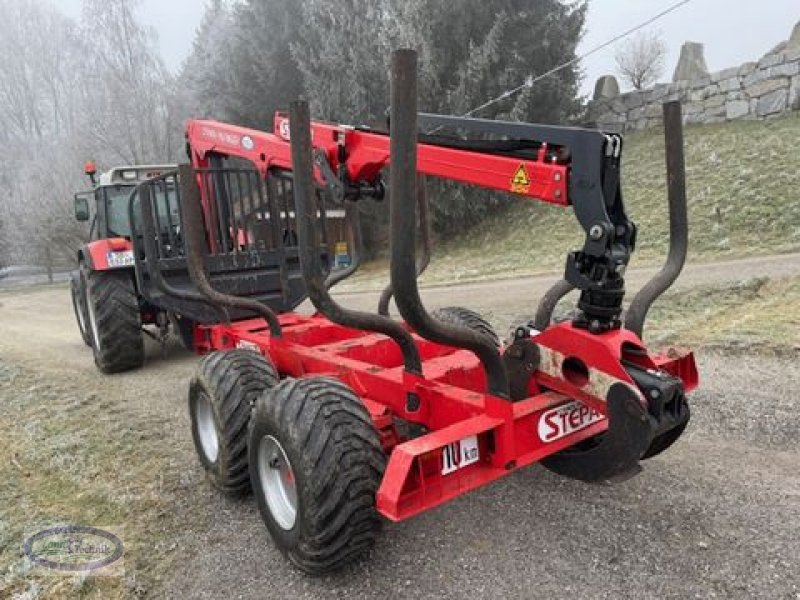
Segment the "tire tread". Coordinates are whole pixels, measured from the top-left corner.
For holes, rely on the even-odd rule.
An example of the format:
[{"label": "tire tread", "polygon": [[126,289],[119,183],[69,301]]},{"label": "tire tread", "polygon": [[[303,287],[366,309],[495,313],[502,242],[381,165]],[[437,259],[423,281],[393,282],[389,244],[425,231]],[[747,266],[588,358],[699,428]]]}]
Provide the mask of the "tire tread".
[{"label": "tire tread", "polygon": [[95,362],[101,371],[108,374],[121,372],[141,367],[144,362],[144,345],[139,304],[131,274],[127,271],[93,271],[88,274],[87,283],[90,292],[86,302],[93,302],[99,340],[99,348],[93,343]]},{"label": "tire tread", "polygon": [[[248,426],[252,409],[257,397],[267,389],[278,383],[279,376],[274,366],[263,356],[251,350],[234,349],[210,353],[202,359],[190,384],[190,400],[202,388],[208,396],[222,429],[219,433],[219,454],[217,464],[213,470],[206,465],[215,486],[226,493],[235,494],[246,492],[250,487],[248,463]],[[199,440],[194,440],[199,453],[201,451]]]},{"label": "tire tread", "polygon": [[464,327],[473,331],[483,336],[488,339],[498,348],[500,347],[500,340],[497,334],[489,323],[478,313],[470,309],[457,306],[450,306],[432,310],[432,316],[438,320],[448,324]]},{"label": "tire tread", "polygon": [[[318,574],[338,569],[370,550],[381,528],[381,519],[375,508],[375,496],[383,476],[386,460],[378,434],[364,405],[351,389],[339,380],[327,376],[302,379],[287,379],[259,398],[252,424],[253,429],[259,421],[272,423],[288,437],[301,455],[301,464],[292,467],[302,470],[305,486],[301,509],[303,520],[299,542],[292,548],[281,548],[295,565],[309,573]],[[263,513],[265,508],[259,498],[259,506]]]}]

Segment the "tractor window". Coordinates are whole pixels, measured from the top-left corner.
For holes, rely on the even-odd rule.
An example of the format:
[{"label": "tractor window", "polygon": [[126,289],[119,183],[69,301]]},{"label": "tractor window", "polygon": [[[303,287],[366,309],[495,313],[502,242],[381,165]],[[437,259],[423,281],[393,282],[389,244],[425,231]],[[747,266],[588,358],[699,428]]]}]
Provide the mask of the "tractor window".
[{"label": "tractor window", "polygon": [[[131,231],[128,211],[130,196],[134,188],[133,186],[110,186],[105,188],[106,206],[106,222],[109,236],[130,237]],[[158,212],[157,219],[162,228],[166,227],[170,224],[175,225],[179,224],[178,208],[173,184],[167,188],[166,196],[163,188],[156,186],[154,190]],[[136,229],[142,230],[137,218]],[[138,217],[140,213],[137,209],[134,214]]]},{"label": "tractor window", "polygon": [[133,188],[132,186],[110,186],[104,188],[106,212],[106,224],[109,236],[126,237],[130,237],[130,227],[128,215],[128,201]]}]

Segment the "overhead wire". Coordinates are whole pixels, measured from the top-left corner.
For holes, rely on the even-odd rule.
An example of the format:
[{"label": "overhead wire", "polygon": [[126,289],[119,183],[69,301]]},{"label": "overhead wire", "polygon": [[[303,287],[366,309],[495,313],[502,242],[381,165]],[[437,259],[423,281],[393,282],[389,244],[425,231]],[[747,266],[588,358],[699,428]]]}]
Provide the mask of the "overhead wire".
[{"label": "overhead wire", "polygon": [[506,91],[461,115],[463,117],[469,117],[482,110],[514,95],[524,89],[531,87],[539,81],[560,71],[636,32],[692,1],[693,0],[680,0],[647,20],[619,34],[584,53],[537,76],[529,75],[523,83]]}]

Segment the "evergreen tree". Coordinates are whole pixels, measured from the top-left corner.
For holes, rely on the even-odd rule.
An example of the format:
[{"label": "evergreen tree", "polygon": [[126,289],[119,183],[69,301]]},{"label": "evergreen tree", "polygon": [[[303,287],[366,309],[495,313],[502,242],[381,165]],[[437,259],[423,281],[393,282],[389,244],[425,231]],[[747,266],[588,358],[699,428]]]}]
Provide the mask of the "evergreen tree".
[{"label": "evergreen tree", "polygon": [[[583,31],[586,9],[585,2],[567,4],[554,0],[466,0],[444,3],[433,0],[388,0],[390,15],[386,34],[394,47],[409,46],[417,48],[420,58],[420,106],[422,110],[457,115],[464,114],[527,80],[573,59]],[[516,95],[493,104],[475,113],[476,117],[560,124],[569,123],[579,111],[580,103],[577,97],[580,73],[576,64],[523,89]],[[441,232],[457,231],[478,221],[508,197],[453,184],[434,183],[432,209],[436,229]]]},{"label": "evergreen tree", "polygon": [[216,118],[271,131],[273,116],[276,110],[286,109],[290,101],[300,95],[302,88],[302,78],[292,57],[290,48],[300,27],[301,9],[299,3],[276,0],[247,0],[234,6],[223,0],[213,0],[208,6],[196,36],[192,52],[184,65],[181,76],[189,96],[183,101],[194,109],[185,116]]},{"label": "evergreen tree", "polygon": [[[287,3],[276,0],[247,0],[229,12],[232,24],[223,28],[223,40],[209,39],[197,44],[192,58],[198,59],[195,68],[211,79],[207,94],[223,104],[218,115],[241,124],[271,129],[273,111],[302,93],[311,101],[313,117],[353,124],[384,122],[389,101],[388,64],[392,48],[411,47],[418,51],[420,110],[461,115],[527,80],[573,59],[583,30],[586,8],[585,1],[567,3],[557,0],[301,0]],[[568,123],[580,107],[577,95],[580,72],[576,64],[480,111],[474,116],[549,123]],[[440,232],[457,231],[476,222],[507,196],[446,184],[435,184],[437,193],[432,194],[435,226]],[[203,53],[217,53],[204,61],[197,58]],[[197,38],[207,37],[202,26]]]},{"label": "evergreen tree", "polygon": [[212,0],[207,4],[205,12],[196,32],[191,53],[185,61],[179,77],[181,94],[180,102],[186,117],[201,118],[233,119],[233,107],[239,104],[239,95],[232,76],[235,59],[234,46],[236,42],[235,25],[231,9],[224,0]]},{"label": "evergreen tree", "polygon": [[288,110],[288,104],[302,94],[302,77],[291,54],[291,48],[304,28],[302,17],[302,2],[293,0],[289,2],[282,0],[248,0],[237,8],[234,14],[239,43],[235,73],[241,94],[238,109],[242,116],[242,122],[257,125],[271,130],[274,113],[278,110]]},{"label": "evergreen tree", "polygon": [[298,39],[292,46],[292,55],[300,70],[306,94],[311,103],[313,114],[320,118],[352,123],[362,123],[383,118],[387,102],[388,83],[386,65],[389,46],[383,33],[386,26],[387,16],[384,2],[372,0],[304,0],[302,4],[303,24]]}]

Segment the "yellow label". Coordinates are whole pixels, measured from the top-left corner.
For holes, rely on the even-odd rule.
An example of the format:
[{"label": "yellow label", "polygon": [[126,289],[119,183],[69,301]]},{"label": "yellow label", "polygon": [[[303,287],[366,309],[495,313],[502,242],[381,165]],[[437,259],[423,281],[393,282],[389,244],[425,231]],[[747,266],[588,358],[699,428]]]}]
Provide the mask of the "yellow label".
[{"label": "yellow label", "polygon": [[347,242],[343,242],[339,241],[335,245],[334,251],[336,255],[344,255],[348,253],[348,247]]},{"label": "yellow label", "polygon": [[520,164],[512,177],[510,190],[515,193],[519,193],[521,194],[528,193],[530,186],[530,180],[524,164]]}]

